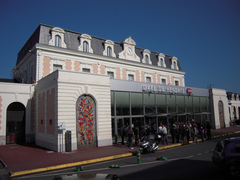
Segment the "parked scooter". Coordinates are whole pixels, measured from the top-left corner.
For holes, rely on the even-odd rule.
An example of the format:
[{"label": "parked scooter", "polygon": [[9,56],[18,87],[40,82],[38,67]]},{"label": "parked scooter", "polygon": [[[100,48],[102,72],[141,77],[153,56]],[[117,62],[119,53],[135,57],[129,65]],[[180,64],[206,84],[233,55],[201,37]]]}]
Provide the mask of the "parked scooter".
[{"label": "parked scooter", "polygon": [[158,132],[155,136],[155,142],[157,142],[157,144],[163,143],[162,142],[162,134],[161,136]]},{"label": "parked scooter", "polygon": [[139,143],[140,149],[139,149],[142,155],[142,153],[148,153],[152,152],[152,153],[158,149],[158,146],[156,142],[153,142],[152,145],[149,141],[148,142],[144,136],[141,140],[140,145]]}]

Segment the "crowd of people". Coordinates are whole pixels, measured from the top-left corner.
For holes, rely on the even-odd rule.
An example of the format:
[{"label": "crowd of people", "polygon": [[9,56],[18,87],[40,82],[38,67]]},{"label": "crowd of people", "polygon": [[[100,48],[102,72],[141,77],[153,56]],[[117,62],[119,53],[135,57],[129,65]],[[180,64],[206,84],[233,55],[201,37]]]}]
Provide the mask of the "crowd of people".
[{"label": "crowd of people", "polygon": [[[200,137],[202,142],[204,142],[205,138],[210,139],[211,139],[211,130],[212,128],[210,122],[207,122],[203,124],[199,123],[197,123],[193,120],[190,122],[176,122],[172,124],[168,127],[167,128],[165,124],[160,123],[159,127],[156,126],[156,124],[152,125],[153,126],[147,125],[137,126],[133,128],[129,125],[127,126],[123,125],[120,130],[120,134],[122,139],[122,145],[123,143],[124,145],[126,141],[128,147],[132,149],[133,149],[133,142],[135,142],[135,145],[138,146],[140,141],[143,139],[141,138],[146,138],[146,140],[150,142],[155,140],[160,141],[157,143],[160,143],[164,145],[169,143],[169,136],[171,136],[171,143],[173,144],[178,143],[182,143],[183,145],[188,144],[191,139],[194,143],[192,144],[199,143],[198,138]],[[152,138],[157,136],[160,135],[160,139],[156,138]],[[135,139],[135,141],[132,140]]]}]

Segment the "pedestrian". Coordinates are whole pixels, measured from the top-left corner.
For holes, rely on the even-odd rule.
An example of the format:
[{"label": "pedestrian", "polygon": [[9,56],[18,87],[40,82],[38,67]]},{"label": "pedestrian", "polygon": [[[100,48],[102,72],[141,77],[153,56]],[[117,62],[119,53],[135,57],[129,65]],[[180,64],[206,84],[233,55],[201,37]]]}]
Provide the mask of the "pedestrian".
[{"label": "pedestrian", "polygon": [[127,131],[128,139],[128,148],[133,149],[133,139],[134,133],[130,125],[129,124],[128,133]]},{"label": "pedestrian", "polygon": [[165,145],[165,141],[166,142],[168,146],[168,138],[167,129],[165,125],[163,125],[162,134],[163,132],[163,145]]},{"label": "pedestrian", "polygon": [[124,141],[126,132],[125,131],[125,125],[123,124],[120,130],[120,134],[122,139],[122,144],[124,145],[125,144]]},{"label": "pedestrian", "polygon": [[135,129],[134,135],[135,133],[135,145],[139,145],[139,128],[137,126]]},{"label": "pedestrian", "polygon": [[206,127],[207,131],[207,136],[209,141],[211,138],[211,131],[212,127],[210,122],[208,122]]},{"label": "pedestrian", "polygon": [[199,132],[196,126],[194,124],[193,131],[193,144],[195,144],[195,140],[198,145],[198,142],[199,144],[198,139],[197,137]]},{"label": "pedestrian", "polygon": [[176,126],[177,125],[173,124],[171,129],[172,143],[173,144],[175,144],[176,134]]},{"label": "pedestrian", "polygon": [[200,129],[202,141],[204,144],[205,136],[205,130],[203,125],[201,125]]},{"label": "pedestrian", "polygon": [[147,125],[146,130],[147,138],[147,142],[148,140],[150,144],[151,142],[151,136],[150,138],[151,134],[151,130],[149,125]]}]

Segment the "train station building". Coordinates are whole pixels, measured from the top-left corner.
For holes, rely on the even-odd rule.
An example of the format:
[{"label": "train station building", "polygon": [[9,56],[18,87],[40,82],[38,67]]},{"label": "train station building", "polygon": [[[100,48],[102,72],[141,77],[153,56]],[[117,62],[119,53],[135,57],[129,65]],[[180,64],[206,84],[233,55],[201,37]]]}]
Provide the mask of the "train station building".
[{"label": "train station building", "polygon": [[[179,58],[167,55],[162,52],[156,52],[146,49],[138,48],[135,41],[130,37],[120,42],[100,38],[51,26],[40,24],[18,54],[16,65],[12,71],[14,79],[8,80],[0,80],[0,145],[15,143],[35,143],[40,146],[59,152],[65,151],[69,147],[65,144],[70,142],[71,150],[93,147],[106,146],[117,142],[120,137],[120,127],[124,124],[134,127],[146,124],[150,125],[163,123],[169,127],[172,123],[181,121],[185,122],[194,120],[199,123],[211,122],[212,126],[216,129],[230,126],[229,100],[227,96],[227,91],[222,89],[203,89],[185,86],[185,73],[181,68]],[[239,119],[239,106],[236,105],[235,117]]]}]

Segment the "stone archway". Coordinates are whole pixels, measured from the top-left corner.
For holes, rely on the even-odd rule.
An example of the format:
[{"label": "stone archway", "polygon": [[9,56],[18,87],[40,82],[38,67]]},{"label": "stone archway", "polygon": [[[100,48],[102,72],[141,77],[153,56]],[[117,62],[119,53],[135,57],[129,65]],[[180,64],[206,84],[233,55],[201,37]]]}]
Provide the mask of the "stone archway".
[{"label": "stone archway", "polygon": [[7,109],[7,114],[6,133],[6,144],[10,144],[19,143],[17,144],[25,143],[25,107],[22,103],[16,102],[14,102],[10,104]]},{"label": "stone archway", "polygon": [[76,106],[76,124],[77,144],[77,148],[79,149],[83,148],[96,147],[97,145],[96,134],[96,104],[92,97],[88,96],[80,96],[77,101]]}]

